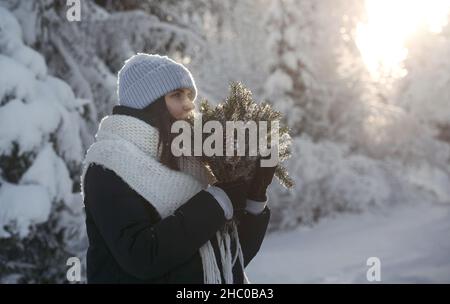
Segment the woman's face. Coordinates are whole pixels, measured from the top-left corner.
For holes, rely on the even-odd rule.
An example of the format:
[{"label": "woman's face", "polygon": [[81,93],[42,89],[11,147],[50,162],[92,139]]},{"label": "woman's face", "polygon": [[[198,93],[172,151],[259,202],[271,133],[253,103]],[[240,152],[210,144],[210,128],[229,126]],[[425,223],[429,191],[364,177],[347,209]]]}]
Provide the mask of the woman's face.
[{"label": "woman's face", "polygon": [[190,89],[180,88],[165,95],[165,100],[168,110],[172,116],[176,119],[186,119],[192,112],[195,107],[193,101],[194,94]]}]

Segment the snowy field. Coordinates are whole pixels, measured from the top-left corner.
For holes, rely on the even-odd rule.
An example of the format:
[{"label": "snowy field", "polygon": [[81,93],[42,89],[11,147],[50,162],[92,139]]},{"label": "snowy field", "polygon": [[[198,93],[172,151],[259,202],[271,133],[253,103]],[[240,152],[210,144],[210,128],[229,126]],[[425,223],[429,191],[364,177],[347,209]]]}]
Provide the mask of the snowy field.
[{"label": "snowy field", "polygon": [[375,256],[381,260],[381,283],[450,283],[450,205],[432,205],[424,203],[419,205],[398,205],[387,211],[368,212],[360,215],[354,214],[340,215],[332,219],[325,219],[312,228],[302,227],[290,232],[276,232],[266,237],[259,253],[248,266],[247,275],[252,283],[369,283],[366,278],[366,273],[369,268],[366,264],[367,258]]}]

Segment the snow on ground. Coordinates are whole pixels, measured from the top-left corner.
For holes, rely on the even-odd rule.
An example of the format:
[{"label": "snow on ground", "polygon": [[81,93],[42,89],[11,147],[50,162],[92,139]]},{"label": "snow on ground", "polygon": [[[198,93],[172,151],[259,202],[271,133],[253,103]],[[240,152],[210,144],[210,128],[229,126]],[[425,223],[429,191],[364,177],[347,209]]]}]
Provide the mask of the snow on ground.
[{"label": "snow on ground", "polygon": [[381,262],[381,283],[450,283],[450,205],[422,204],[400,204],[388,210],[367,212],[363,214],[343,214],[334,218],[324,219],[311,228],[301,227],[293,231],[268,234],[265,239],[257,256],[251,261],[246,270],[249,280],[253,283],[367,283],[366,274],[369,268],[366,264],[368,257],[378,257]]}]

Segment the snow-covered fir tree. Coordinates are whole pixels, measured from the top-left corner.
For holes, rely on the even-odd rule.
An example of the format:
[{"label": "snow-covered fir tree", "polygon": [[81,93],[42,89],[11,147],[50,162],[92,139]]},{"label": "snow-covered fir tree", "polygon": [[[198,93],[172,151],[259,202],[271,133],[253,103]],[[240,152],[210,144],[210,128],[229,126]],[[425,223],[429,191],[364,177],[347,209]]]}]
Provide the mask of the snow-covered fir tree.
[{"label": "snow-covered fir tree", "polygon": [[318,79],[319,60],[317,60],[317,48],[321,48],[320,44],[324,39],[324,30],[320,23],[320,8],[316,1],[304,1],[274,0],[269,3],[270,7],[265,17],[268,36],[266,40],[266,46],[270,55],[267,59],[269,66],[269,74],[264,86],[264,97],[274,104],[276,108],[285,114],[286,121],[292,129],[293,134],[299,135],[305,132],[315,137],[320,136],[324,132],[323,128],[327,125],[327,101],[324,83]]},{"label": "snow-covered fir tree", "polygon": [[63,81],[48,74],[47,66],[43,57],[37,52],[23,43],[21,27],[13,14],[0,6],[0,67],[3,72],[0,77],[0,259],[0,282],[61,282],[65,281],[66,261],[69,256],[78,256],[86,245],[84,237],[82,210],[73,191],[78,187],[80,171],[80,163],[83,152],[81,139],[82,111],[86,100],[76,98],[70,86]]}]

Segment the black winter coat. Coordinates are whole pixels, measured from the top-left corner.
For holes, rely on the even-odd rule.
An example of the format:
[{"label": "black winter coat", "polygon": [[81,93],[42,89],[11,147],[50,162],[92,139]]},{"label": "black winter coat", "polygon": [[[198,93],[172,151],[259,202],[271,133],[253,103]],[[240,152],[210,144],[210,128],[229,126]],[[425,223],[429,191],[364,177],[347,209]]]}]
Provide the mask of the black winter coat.
[{"label": "black winter coat", "polygon": [[[89,242],[87,257],[87,283],[203,283],[203,275],[202,262],[198,249],[209,240],[211,240],[220,270],[220,255],[215,234],[226,222],[223,210],[211,194],[202,190],[176,210],[174,214],[162,220],[155,208],[112,171],[92,163],[86,172],[84,183],[86,223]],[[245,267],[258,252],[266,232],[270,216],[270,210],[267,206],[261,214],[255,215],[245,212],[238,215],[238,231],[244,258]],[[243,274],[237,262],[233,270],[234,283],[243,283]]]}]

